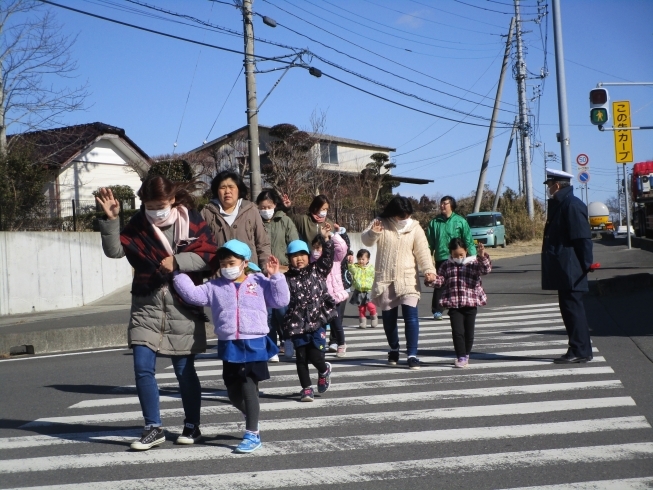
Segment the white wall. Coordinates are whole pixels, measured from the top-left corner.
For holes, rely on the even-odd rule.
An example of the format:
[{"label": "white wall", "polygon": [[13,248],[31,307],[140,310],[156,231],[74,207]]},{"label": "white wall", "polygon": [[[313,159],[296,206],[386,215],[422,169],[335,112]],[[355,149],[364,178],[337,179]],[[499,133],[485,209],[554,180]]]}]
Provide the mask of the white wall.
[{"label": "white wall", "polygon": [[[91,201],[95,199],[92,193],[100,187],[106,187],[114,185],[127,185],[131,187],[135,195],[141,185],[140,177],[124,164],[130,158],[117,146],[120,142],[114,138],[103,138],[94,143],[64,168],[59,175],[59,193],[60,199],[68,201],[72,200]],[[136,207],[140,207],[140,200],[136,197]]]},{"label": "white wall", "polygon": [[[367,164],[372,162],[371,155],[375,153],[384,153],[388,155],[388,152],[379,150],[348,145],[340,142],[336,142],[338,155],[338,164],[322,164],[319,166],[333,170],[337,170],[345,172],[359,173],[365,168]],[[319,157],[319,143],[316,147],[317,154]]]},{"label": "white wall", "polygon": [[4,315],[79,307],[94,301],[130,283],[132,279],[132,269],[125,258],[116,260],[107,258],[102,251],[100,234],[91,232],[66,233],[44,232],[0,232],[0,315]]},{"label": "white wall", "polygon": [[375,265],[376,252],[377,246],[368,247],[363,244],[361,240],[361,233],[347,233],[350,240],[350,248],[353,252],[355,258],[357,253],[359,249],[366,249],[370,251],[370,263]]}]

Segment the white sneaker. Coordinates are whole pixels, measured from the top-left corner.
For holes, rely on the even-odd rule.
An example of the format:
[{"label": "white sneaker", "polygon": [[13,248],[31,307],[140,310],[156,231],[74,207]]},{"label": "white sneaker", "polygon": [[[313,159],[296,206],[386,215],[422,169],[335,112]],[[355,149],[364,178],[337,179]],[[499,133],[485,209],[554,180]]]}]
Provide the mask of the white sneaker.
[{"label": "white sneaker", "polygon": [[338,347],[337,343],[333,343],[329,345],[329,352],[337,352],[338,348]]},{"label": "white sneaker", "polygon": [[280,362],[279,356],[277,355],[275,355],[271,357],[268,362],[276,363]]}]

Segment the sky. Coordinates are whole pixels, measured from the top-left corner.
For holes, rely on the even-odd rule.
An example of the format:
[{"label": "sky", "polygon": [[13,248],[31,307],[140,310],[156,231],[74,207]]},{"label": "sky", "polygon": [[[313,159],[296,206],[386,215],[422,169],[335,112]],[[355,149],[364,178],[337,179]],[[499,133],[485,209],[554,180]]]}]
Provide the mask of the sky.
[{"label": "sky", "polygon": [[[289,123],[307,129],[313,112],[326,112],[326,133],[397,148],[390,156],[397,165],[394,174],[435,180],[427,186],[402,184],[397,192],[411,196],[450,194],[460,198],[476,190],[510,20],[515,11],[511,0],[253,0],[256,54],[267,58],[293,54],[290,48],[307,49],[322,59],[305,55],[302,60],[326,74],[318,79],[299,66],[290,69],[260,109],[259,124]],[[89,84],[86,110],[64,115],[60,121],[67,126],[98,121],[126,129],[127,135],[150,155],[187,151],[246,124],[242,55],[145,32],[48,5],[62,26],[62,35],[78,36],[71,55],[78,63],[77,79],[51,83]],[[613,132],[601,132],[589,122],[589,90],[599,82],[653,82],[653,0],[560,0],[573,171],[577,174],[576,156],[582,153],[590,157],[589,201],[604,201],[617,193]],[[162,32],[237,51],[243,50],[242,16],[232,1],[188,0],[54,0],[60,4]],[[535,131],[532,168],[535,197],[544,199],[544,152],[556,152],[559,161],[548,165],[561,169],[555,63],[552,13],[538,19],[538,5],[545,6],[547,0],[522,0],[524,53],[528,72],[528,99]],[[517,90],[511,67],[507,73],[486,183],[496,189],[517,107]],[[630,100],[633,125],[653,125],[653,87],[618,86],[608,88],[612,100]],[[633,131],[635,162],[653,159],[653,131]],[[257,74],[257,98],[261,101],[282,74],[280,70]],[[236,32],[231,34],[137,4],[142,2]],[[518,189],[514,145],[504,185]],[[286,66],[276,61],[258,61],[257,69],[263,71]],[[279,24],[274,29],[262,23],[261,16],[271,17]]]}]

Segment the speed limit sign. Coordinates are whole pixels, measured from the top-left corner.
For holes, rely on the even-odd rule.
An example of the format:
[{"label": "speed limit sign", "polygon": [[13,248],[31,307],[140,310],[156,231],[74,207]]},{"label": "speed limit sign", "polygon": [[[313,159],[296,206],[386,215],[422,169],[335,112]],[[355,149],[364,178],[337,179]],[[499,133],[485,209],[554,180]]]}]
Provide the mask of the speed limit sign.
[{"label": "speed limit sign", "polygon": [[589,161],[589,157],[585,154],[579,154],[576,159],[577,164],[582,167],[584,167],[588,165]]}]

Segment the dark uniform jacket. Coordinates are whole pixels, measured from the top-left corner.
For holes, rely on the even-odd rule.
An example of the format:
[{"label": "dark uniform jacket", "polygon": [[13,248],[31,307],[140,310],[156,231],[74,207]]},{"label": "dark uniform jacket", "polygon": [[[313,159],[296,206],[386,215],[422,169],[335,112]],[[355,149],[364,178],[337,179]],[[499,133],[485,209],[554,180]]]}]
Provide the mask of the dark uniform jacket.
[{"label": "dark uniform jacket", "polygon": [[573,195],[573,186],[561,188],[548,203],[547,221],[545,226],[542,253],[542,290],[561,290],[588,291],[587,273],[593,260],[591,236],[586,205],[579,199]]}]

